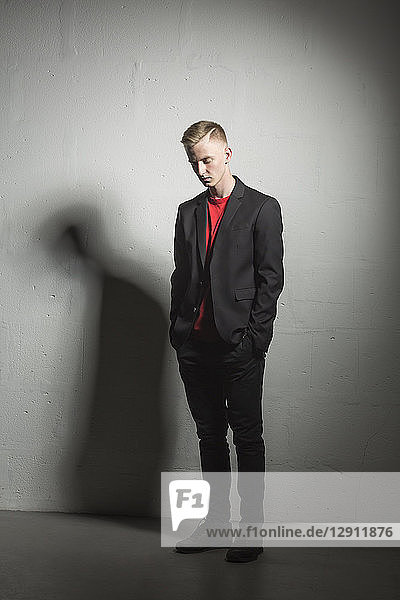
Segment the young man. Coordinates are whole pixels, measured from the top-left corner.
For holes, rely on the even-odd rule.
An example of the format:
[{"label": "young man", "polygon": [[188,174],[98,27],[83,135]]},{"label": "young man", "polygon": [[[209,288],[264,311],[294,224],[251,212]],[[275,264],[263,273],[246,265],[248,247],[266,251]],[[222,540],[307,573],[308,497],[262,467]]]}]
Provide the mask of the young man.
[{"label": "young man", "polygon": [[[174,250],[175,269],[171,277],[170,341],[175,349],[189,407],[197,428],[202,472],[207,472],[209,482],[214,472],[230,473],[230,456],[226,437],[229,425],[232,430],[239,472],[238,489],[241,499],[241,517],[244,522],[263,523],[262,499],[264,486],[265,454],[262,414],[262,393],[265,357],[273,336],[273,325],[277,310],[277,300],[283,288],[284,276],[281,208],[277,200],[248,187],[238,177],[231,175],[230,164],[232,152],[223,129],[218,123],[200,120],[186,130],[181,140],[192,168],[206,190],[178,207],[175,229]],[[200,525],[191,538],[176,546],[179,552],[198,552],[209,548],[200,545],[205,527],[209,523],[230,526],[229,490],[220,490],[219,502],[212,505],[206,521]],[[236,562],[254,561],[262,551],[262,547],[237,547],[233,546],[226,554],[226,560]],[[251,481],[258,481],[258,504],[249,495],[244,473],[256,474]]]}]

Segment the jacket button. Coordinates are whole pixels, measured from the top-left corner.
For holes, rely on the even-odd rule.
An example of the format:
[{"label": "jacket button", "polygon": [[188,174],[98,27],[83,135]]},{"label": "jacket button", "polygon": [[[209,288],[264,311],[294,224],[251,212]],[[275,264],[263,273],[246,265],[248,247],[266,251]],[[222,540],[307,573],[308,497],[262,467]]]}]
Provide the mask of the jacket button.
[{"label": "jacket button", "polygon": [[197,311],[197,307],[194,307],[193,312],[196,312]]}]

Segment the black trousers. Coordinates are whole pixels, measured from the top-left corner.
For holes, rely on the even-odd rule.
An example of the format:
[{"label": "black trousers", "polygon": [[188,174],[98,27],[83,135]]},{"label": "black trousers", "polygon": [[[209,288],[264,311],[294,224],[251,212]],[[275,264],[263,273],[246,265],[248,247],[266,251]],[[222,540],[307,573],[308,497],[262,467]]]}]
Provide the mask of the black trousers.
[{"label": "black trousers", "polygon": [[[238,491],[241,498],[241,513],[242,521],[263,523],[263,512],[262,508],[264,487],[265,461],[265,447],[263,438],[262,399],[263,378],[266,358],[254,355],[252,342],[247,332],[239,345],[233,346],[222,341],[213,343],[198,341],[192,335],[177,351],[179,369],[185,388],[187,400],[197,431],[202,471],[212,479],[212,473],[219,472],[230,473],[231,467],[229,447],[227,441],[228,425],[232,429],[238,467]],[[216,476],[214,484],[218,486],[218,500],[210,508],[210,513],[223,520],[229,520],[230,513],[229,494],[227,483]],[[251,486],[248,485],[246,473],[251,473]]]}]

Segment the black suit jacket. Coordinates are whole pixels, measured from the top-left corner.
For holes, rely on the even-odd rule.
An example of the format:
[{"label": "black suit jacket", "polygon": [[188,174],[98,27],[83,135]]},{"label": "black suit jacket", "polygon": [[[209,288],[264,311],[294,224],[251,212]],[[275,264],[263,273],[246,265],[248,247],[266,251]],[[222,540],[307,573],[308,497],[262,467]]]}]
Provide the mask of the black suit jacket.
[{"label": "black suit jacket", "polygon": [[194,198],[179,205],[175,227],[174,250],[175,269],[171,277],[170,342],[177,349],[189,336],[197,316],[205,285],[210,284],[215,324],[221,338],[231,344],[238,344],[246,330],[252,338],[254,349],[261,353],[267,351],[273,335],[273,324],[277,310],[277,301],[284,284],[282,225],[281,209],[277,200],[247,186],[235,175],[236,184],[229,199],[214,242],[209,268],[205,265],[206,245],[206,210],[208,191],[203,192]]}]

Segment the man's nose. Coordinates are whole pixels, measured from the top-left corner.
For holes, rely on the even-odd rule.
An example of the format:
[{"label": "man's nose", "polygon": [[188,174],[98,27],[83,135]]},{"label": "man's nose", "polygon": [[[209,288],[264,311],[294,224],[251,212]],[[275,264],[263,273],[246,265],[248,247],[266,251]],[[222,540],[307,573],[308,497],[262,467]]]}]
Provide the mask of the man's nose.
[{"label": "man's nose", "polygon": [[197,164],[197,170],[199,175],[201,175],[205,173],[206,168],[203,162],[201,161],[200,160]]}]

